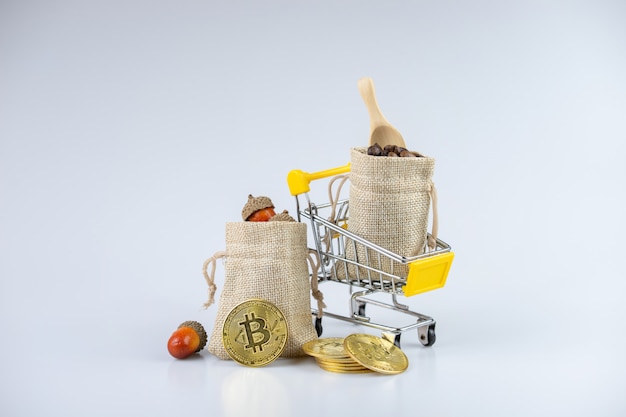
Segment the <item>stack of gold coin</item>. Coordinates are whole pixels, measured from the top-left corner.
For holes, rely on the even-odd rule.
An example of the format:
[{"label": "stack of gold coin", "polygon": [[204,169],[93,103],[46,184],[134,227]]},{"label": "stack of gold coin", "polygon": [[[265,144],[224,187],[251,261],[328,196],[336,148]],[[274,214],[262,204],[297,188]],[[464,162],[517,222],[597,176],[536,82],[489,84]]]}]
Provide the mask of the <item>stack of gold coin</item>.
[{"label": "stack of gold coin", "polygon": [[310,356],[314,357],[319,367],[327,371],[339,373],[365,373],[372,372],[372,370],[355,361],[346,351],[344,347],[344,338],[334,337],[329,338],[319,338],[308,342],[303,345],[303,351]]},{"label": "stack of gold coin", "polygon": [[398,347],[388,340],[368,334],[353,334],[346,337],[343,344],[346,352],[355,361],[366,368],[379,373],[388,374],[398,374],[405,371],[408,367],[408,359],[404,352]]}]

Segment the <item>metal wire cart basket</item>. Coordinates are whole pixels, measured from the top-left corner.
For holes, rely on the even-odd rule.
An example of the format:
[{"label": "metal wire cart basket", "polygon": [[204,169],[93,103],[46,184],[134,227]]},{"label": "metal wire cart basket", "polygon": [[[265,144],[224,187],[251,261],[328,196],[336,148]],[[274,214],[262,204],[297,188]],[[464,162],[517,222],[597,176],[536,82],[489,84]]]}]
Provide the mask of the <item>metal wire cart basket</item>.
[{"label": "metal wire cart basket", "polygon": [[[300,170],[289,171],[287,180],[290,191],[296,200],[298,221],[310,221],[312,237],[320,262],[317,277],[318,283],[333,282],[348,285],[350,296],[349,315],[341,315],[324,310],[322,315],[337,319],[371,327],[382,331],[382,336],[399,346],[402,333],[416,328],[420,344],[431,347],[436,341],[435,327],[436,323],[432,317],[413,311],[407,306],[397,301],[398,294],[407,297],[444,287],[454,256],[449,245],[437,237],[435,249],[426,248],[423,254],[410,257],[399,255],[375,244],[349,231],[348,227],[349,199],[333,199],[329,188],[329,203],[315,204],[309,196],[311,181],[330,177],[329,186],[337,179],[347,178],[350,170],[350,164],[340,167],[313,173],[307,173]],[[414,317],[416,321],[406,325],[396,326],[375,322],[365,314],[367,304],[388,309]],[[388,264],[409,267],[406,276],[395,275],[392,268],[391,272],[385,272],[379,267],[383,261]],[[319,337],[322,333],[322,324],[317,309],[311,309],[315,318],[315,327]],[[390,300],[382,301],[373,297],[379,293],[387,294]],[[397,269],[406,271],[406,267]]]}]

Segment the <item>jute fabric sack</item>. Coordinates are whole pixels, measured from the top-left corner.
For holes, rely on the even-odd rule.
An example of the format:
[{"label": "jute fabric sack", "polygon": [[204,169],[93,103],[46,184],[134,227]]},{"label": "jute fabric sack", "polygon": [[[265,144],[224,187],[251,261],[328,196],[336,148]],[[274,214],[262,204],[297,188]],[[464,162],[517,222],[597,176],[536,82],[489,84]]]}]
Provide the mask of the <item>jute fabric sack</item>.
[{"label": "jute fabric sack", "polygon": [[[305,223],[276,221],[277,222],[236,222],[226,223],[226,252],[219,252],[205,262],[203,270],[209,286],[209,300],[204,307],[208,307],[212,302],[216,288],[214,282],[215,260],[223,257],[225,278],[219,301],[219,305],[214,327],[208,345],[208,350],[220,359],[230,359],[224,347],[222,339],[222,331],[225,320],[234,307],[243,302],[254,298],[267,300],[277,306],[287,319],[288,337],[282,357],[296,357],[305,355],[302,349],[303,344],[318,337],[312,323],[309,275],[307,257],[309,253],[307,246],[307,227]],[[314,287],[314,297],[321,301],[319,291]],[[206,271],[207,267],[212,261],[213,267],[210,276]]]},{"label": "jute fabric sack", "polygon": [[[432,178],[434,171],[435,159],[428,157],[398,157],[372,156],[367,154],[367,148],[351,148],[351,155],[349,206],[350,214],[347,228],[355,234],[396,254],[407,257],[418,255],[424,252],[427,239],[427,232],[431,199],[433,188]],[[379,265],[376,257],[369,251],[370,265],[389,273],[405,278],[408,273],[408,265],[395,262],[383,257]],[[353,246],[347,245],[346,254],[349,259],[358,259],[361,263],[365,258],[365,250],[360,246],[355,253]]]}]

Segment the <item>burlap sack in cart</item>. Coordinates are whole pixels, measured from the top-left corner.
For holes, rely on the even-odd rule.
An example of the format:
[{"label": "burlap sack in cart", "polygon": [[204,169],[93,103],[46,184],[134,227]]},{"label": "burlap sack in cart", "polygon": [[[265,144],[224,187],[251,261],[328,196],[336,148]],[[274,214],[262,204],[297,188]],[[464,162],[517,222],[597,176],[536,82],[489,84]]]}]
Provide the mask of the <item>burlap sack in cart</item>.
[{"label": "burlap sack in cart", "polygon": [[[305,355],[302,349],[303,344],[317,337],[311,314],[310,290],[318,303],[318,311],[324,308],[323,297],[317,288],[317,279],[309,279],[309,262],[314,270],[313,278],[319,263],[312,257],[313,253],[307,248],[307,227],[305,223],[276,221],[277,222],[234,222],[226,223],[226,251],[218,252],[204,263],[203,272],[209,288],[209,299],[205,305],[206,309],[212,304],[217,287],[214,281],[216,259],[223,258],[225,278],[219,301],[218,311],[207,349],[220,359],[231,359],[223,346],[222,329],[226,318],[233,308],[245,301],[255,298],[270,301],[281,310],[287,321],[288,339],[281,357],[296,357]],[[208,265],[212,265],[211,272],[207,273]]]},{"label": "burlap sack in cart", "polygon": [[[433,219],[432,238],[427,240],[431,198],[435,198],[433,179],[435,160],[430,157],[392,157],[367,155],[367,147],[351,148],[351,165],[349,177],[350,182],[348,230],[365,239],[396,254],[407,257],[418,255],[424,252],[427,244],[434,249],[437,232],[436,210],[433,210]],[[391,274],[405,278],[408,273],[408,265],[392,261],[384,256],[379,263],[375,254],[369,253],[370,265]],[[348,259],[366,259],[365,249],[361,246],[357,247],[356,254],[351,244],[346,246],[346,255]],[[349,267],[350,274],[354,275],[355,267]],[[359,270],[361,274],[367,272]]]}]

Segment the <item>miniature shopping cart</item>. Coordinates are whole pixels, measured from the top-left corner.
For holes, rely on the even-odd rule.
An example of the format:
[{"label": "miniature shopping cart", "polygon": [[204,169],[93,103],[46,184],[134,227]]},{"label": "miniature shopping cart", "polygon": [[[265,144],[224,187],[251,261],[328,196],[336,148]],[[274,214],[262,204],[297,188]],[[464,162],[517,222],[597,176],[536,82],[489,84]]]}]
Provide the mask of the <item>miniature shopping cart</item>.
[{"label": "miniature shopping cart", "polygon": [[[420,344],[431,347],[436,341],[435,328],[436,322],[432,317],[410,310],[408,306],[397,301],[398,294],[407,297],[444,287],[454,255],[449,245],[437,238],[435,249],[429,249],[427,244],[422,254],[410,257],[401,256],[360,237],[348,229],[349,199],[332,198],[332,193],[329,188],[329,202],[319,205],[314,203],[309,196],[311,181],[326,178],[330,179],[329,184],[338,179],[349,179],[350,163],[344,166],[314,173],[307,173],[300,170],[293,170],[288,174],[287,181],[291,193],[296,199],[298,222],[306,219],[310,222],[312,237],[320,262],[317,274],[318,283],[333,282],[349,285],[350,300],[349,315],[337,314],[324,310],[323,315],[337,319],[371,327],[382,331],[382,336],[399,346],[402,333],[416,328]],[[395,326],[375,322],[365,314],[367,304],[402,313],[418,319],[410,324]],[[402,276],[380,269],[383,260],[388,263],[408,266],[408,274]],[[315,327],[319,337],[322,333],[321,314],[314,307],[311,312],[315,317]],[[392,299],[383,301],[374,297],[380,294],[387,294]],[[406,267],[397,269],[406,271]],[[301,204],[301,198],[306,202]]]}]

